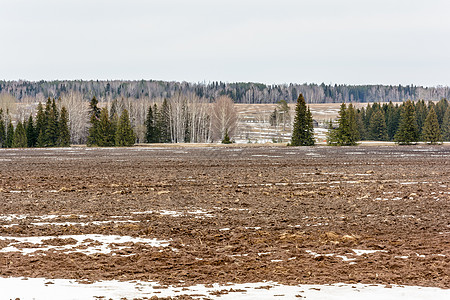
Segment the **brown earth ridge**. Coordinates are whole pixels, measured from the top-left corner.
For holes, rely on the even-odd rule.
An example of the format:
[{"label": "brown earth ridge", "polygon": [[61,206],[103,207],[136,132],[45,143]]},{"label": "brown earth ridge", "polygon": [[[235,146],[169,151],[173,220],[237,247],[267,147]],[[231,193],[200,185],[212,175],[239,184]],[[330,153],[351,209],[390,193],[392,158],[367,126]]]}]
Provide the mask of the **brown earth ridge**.
[{"label": "brown earth ridge", "polygon": [[[186,147],[85,148],[51,149],[0,149],[0,238],[0,276],[62,278],[71,278],[87,282],[110,279],[156,281],[162,285],[259,282],[269,280],[285,284],[313,284],[352,283],[414,285],[450,288],[450,146],[321,147]],[[38,246],[75,244],[75,240],[60,236],[84,234],[118,235],[169,240],[168,247],[153,247],[147,244],[131,242],[119,245],[110,244],[111,254],[86,254],[52,249],[26,254],[6,250],[15,237],[40,236],[54,236]],[[23,242],[18,248],[37,247]],[[358,254],[356,250],[375,250]],[[41,224],[47,215],[55,215]]]}]

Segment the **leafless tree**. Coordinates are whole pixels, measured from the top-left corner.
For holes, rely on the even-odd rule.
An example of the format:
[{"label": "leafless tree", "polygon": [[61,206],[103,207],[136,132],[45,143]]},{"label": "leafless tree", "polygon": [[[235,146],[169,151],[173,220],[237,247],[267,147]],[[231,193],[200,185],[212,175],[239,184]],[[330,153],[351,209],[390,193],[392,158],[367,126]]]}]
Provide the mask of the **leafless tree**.
[{"label": "leafless tree", "polygon": [[89,121],[89,102],[83,99],[82,94],[77,92],[70,92],[61,96],[61,105],[66,107],[69,117],[69,126],[71,137],[71,144],[84,144],[86,141],[88,133]]},{"label": "leafless tree", "polygon": [[227,132],[230,138],[234,135],[237,125],[238,115],[232,99],[226,96],[219,96],[213,105],[211,118],[213,135],[213,140],[223,140]]}]

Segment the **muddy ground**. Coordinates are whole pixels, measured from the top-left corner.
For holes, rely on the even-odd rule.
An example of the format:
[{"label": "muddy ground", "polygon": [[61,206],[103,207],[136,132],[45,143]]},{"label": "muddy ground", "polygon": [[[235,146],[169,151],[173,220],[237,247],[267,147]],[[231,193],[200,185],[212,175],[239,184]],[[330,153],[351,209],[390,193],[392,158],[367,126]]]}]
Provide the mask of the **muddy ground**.
[{"label": "muddy ground", "polygon": [[[303,148],[279,147],[235,147],[141,147],[122,149],[97,149],[91,148],[0,150],[0,272],[0,276],[62,278],[72,278],[87,282],[105,279],[159,281],[161,285],[172,284],[261,282],[266,279],[286,284],[365,283],[431,286],[450,288],[450,146],[374,147],[325,147]],[[167,240],[168,246],[155,247],[144,242],[128,242],[108,245],[109,253],[86,254],[81,251],[87,247],[66,236],[83,234],[116,235]],[[15,237],[52,236],[40,244],[19,242]],[[24,255],[24,248],[44,248]],[[101,246],[101,242],[91,241],[91,247]],[[75,245],[69,252],[64,245]],[[49,250],[47,246],[63,246]]]}]

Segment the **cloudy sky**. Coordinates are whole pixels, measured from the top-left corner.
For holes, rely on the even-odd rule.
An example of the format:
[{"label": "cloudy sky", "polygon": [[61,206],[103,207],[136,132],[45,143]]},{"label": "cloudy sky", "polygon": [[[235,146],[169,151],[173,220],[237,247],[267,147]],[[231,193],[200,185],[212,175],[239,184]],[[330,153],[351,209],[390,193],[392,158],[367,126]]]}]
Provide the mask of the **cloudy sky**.
[{"label": "cloudy sky", "polygon": [[268,83],[304,83],[387,84],[450,85],[450,1],[446,0],[264,0],[67,0],[0,0],[0,79],[10,80],[97,79],[154,79],[198,82],[203,81],[248,81]]}]

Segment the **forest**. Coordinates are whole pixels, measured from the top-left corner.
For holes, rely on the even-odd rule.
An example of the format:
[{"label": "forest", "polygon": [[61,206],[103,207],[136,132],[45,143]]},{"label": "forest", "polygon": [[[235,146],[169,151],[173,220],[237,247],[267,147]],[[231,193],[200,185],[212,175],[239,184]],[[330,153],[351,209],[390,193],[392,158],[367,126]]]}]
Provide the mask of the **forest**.
[{"label": "forest", "polygon": [[228,83],[215,81],[199,83],[147,80],[133,81],[115,80],[93,81],[73,80],[51,81],[40,81],[36,82],[19,80],[20,81],[0,81],[0,93],[8,93],[20,101],[32,98],[42,102],[49,97],[58,98],[65,94],[72,93],[78,93],[88,102],[94,95],[102,102],[108,102],[118,98],[148,99],[161,98],[170,98],[180,94],[192,94],[200,98],[204,98],[211,102],[219,96],[228,96],[236,103],[276,103],[282,99],[290,103],[297,101],[298,94],[302,93],[308,103],[374,102],[402,102],[409,99],[415,101],[422,99],[437,101],[443,98],[450,98],[450,88],[441,86],[433,87],[426,87],[410,85],[370,85],[320,84],[305,83],[301,84],[276,84],[270,85],[259,83],[245,82]]}]

